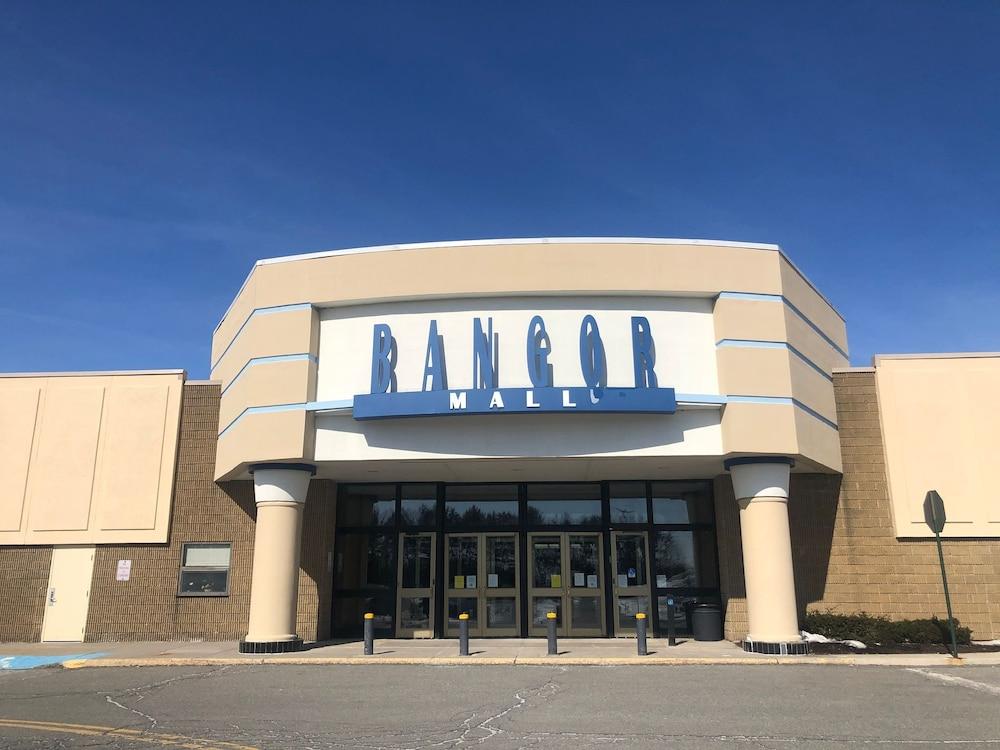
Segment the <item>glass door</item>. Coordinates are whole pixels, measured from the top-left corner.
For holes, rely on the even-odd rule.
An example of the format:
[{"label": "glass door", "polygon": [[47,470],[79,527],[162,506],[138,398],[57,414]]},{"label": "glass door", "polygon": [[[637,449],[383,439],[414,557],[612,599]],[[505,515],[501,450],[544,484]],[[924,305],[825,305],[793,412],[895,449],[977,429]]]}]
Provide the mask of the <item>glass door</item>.
[{"label": "glass door", "polygon": [[649,560],[647,550],[647,536],[645,532],[634,532],[614,531],[612,535],[613,558],[612,563],[615,616],[615,635],[621,636],[635,635],[636,615],[640,611],[650,617]]},{"label": "glass door", "polygon": [[603,590],[601,570],[601,535],[597,533],[529,533],[529,577],[530,635],[544,636],[546,632],[546,614],[553,611],[557,613],[557,634],[564,636],[601,636],[605,634],[603,608]]},{"label": "glass door", "polygon": [[447,635],[458,636],[459,614],[469,614],[469,633],[475,636],[517,636],[519,619],[518,586],[517,535],[512,533],[485,533],[481,534],[449,534],[446,538],[446,585]]},{"label": "glass door", "polygon": [[404,533],[400,535],[399,546],[397,613],[397,637],[433,638],[434,624],[434,547],[435,535],[432,531],[420,533]]}]

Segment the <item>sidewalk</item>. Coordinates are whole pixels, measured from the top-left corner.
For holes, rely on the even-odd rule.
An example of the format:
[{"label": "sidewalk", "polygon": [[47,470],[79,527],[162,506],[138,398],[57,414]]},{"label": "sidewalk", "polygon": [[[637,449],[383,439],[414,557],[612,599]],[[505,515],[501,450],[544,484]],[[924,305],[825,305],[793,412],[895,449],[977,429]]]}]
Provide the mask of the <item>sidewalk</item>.
[{"label": "sidewalk", "polygon": [[308,644],[305,650],[291,654],[257,655],[239,654],[237,642],[136,642],[114,643],[0,643],[0,669],[23,669],[41,666],[61,665],[66,668],[105,667],[226,665],[234,664],[395,665],[690,665],[730,665],[819,664],[857,666],[971,666],[1000,665],[1000,653],[969,654],[958,660],[942,654],[771,656],[745,653],[734,643],[681,641],[674,647],[668,647],[666,639],[654,638],[649,639],[649,656],[639,657],[634,639],[560,639],[558,656],[547,656],[545,639],[470,639],[470,657],[459,657],[457,639],[427,640],[376,640],[374,656],[363,656],[361,641]]}]

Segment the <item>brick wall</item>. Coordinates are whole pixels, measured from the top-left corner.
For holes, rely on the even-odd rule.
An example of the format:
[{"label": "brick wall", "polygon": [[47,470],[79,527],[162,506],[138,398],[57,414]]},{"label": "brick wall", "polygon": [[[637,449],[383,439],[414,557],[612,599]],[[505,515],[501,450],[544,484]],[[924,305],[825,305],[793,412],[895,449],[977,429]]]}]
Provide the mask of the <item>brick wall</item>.
[{"label": "brick wall", "polygon": [[0,642],[28,642],[40,640],[51,557],[51,547],[0,547]]},{"label": "brick wall", "polygon": [[[220,392],[219,385],[185,385],[178,460],[169,544],[165,545],[101,545],[97,549],[86,635],[88,641],[112,640],[239,639],[246,634],[248,616],[256,509],[251,481],[215,483],[213,478]],[[331,584],[326,565],[326,548],[332,546],[333,500],[335,493],[330,482],[312,481],[305,510],[302,557],[299,576],[298,634],[309,641],[328,634]],[[180,597],[176,595],[183,542],[232,542],[229,597]],[[131,578],[126,583],[114,580],[118,559],[132,559]]]},{"label": "brick wall", "polygon": [[[864,611],[897,619],[946,615],[935,541],[896,539],[886,479],[874,373],[861,371],[835,374],[834,382],[844,466],[843,477],[813,474],[792,475],[789,510],[799,609],[848,613]],[[1000,539],[951,539],[943,543],[955,616],[979,639],[1000,638]],[[731,640],[743,637],[747,630],[738,511],[728,475],[716,479],[716,508],[720,549],[720,576],[727,608],[726,634]]]}]

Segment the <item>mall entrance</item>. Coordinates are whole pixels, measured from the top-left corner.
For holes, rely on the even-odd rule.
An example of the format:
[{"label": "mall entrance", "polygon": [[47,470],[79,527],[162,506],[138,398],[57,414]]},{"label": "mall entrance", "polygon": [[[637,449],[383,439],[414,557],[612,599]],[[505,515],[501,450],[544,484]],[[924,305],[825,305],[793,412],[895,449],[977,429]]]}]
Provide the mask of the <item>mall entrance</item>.
[{"label": "mall entrance", "polygon": [[548,612],[555,612],[560,637],[630,636],[635,634],[636,613],[645,612],[656,636],[666,633],[667,597],[675,599],[674,622],[679,633],[690,631],[690,608],[699,601],[720,602],[713,502],[710,481],[614,481],[586,483],[394,484],[344,484],[338,491],[332,617],[334,637],[359,637],[363,613],[374,611],[377,637],[425,638],[458,636],[459,614],[468,614],[473,637],[544,637]]}]

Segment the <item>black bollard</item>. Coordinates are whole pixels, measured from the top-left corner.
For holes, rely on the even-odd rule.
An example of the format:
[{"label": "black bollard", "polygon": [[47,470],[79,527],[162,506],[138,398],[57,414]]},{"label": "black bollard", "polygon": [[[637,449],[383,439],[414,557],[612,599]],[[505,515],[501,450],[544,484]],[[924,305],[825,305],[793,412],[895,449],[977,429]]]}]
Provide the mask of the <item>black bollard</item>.
[{"label": "black bollard", "polygon": [[469,656],[469,614],[462,612],[459,616],[459,652],[460,656]]},{"label": "black bollard", "polygon": [[636,614],[636,631],[638,656],[647,656],[647,622],[645,613],[640,612]]},{"label": "black bollard", "polygon": [[364,614],[364,655],[373,655],[374,647],[374,613],[369,612]]},{"label": "black bollard", "polygon": [[676,646],[675,629],[675,607],[673,598],[667,598],[667,624],[668,646]]},{"label": "black bollard", "polygon": [[557,655],[558,651],[557,644],[557,612],[548,612],[546,616],[547,618],[547,655]]}]

